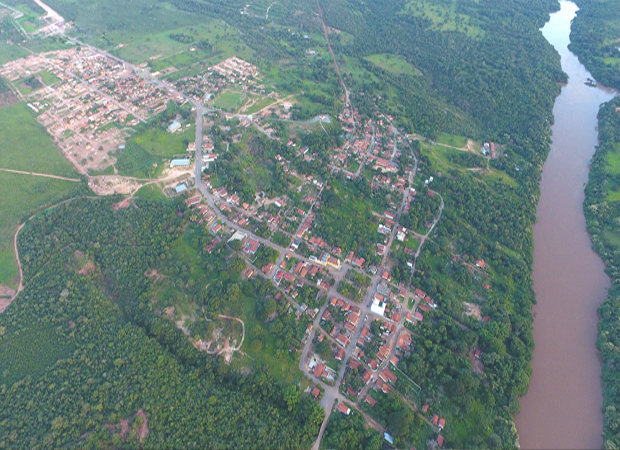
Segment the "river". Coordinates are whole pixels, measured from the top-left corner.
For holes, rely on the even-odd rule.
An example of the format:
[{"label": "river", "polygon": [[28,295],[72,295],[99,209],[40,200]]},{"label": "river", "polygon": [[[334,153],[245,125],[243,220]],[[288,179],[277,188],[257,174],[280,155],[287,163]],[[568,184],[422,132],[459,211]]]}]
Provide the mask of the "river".
[{"label": "river", "polygon": [[540,199],[537,210],[538,219],[534,227],[534,251],[533,278],[537,304],[533,307],[535,348],[532,363],[533,373],[528,393],[521,400],[521,412],[516,418],[522,449],[573,448],[577,449],[602,448],[602,409],[601,364],[596,345],[598,319],[597,308],[605,298],[610,282],[601,259],[592,249],[583,211],[584,187],[588,180],[589,163],[598,142],[597,115],[600,104],[614,97],[614,90],[587,86],[583,83],[592,76],[568,49],[571,20],[578,9],[573,2],[560,2],[561,10],[552,14],[541,32],[560,54],[562,67],[569,77],[568,84],[563,87],[554,104],[554,122],[551,150],[543,168]]}]

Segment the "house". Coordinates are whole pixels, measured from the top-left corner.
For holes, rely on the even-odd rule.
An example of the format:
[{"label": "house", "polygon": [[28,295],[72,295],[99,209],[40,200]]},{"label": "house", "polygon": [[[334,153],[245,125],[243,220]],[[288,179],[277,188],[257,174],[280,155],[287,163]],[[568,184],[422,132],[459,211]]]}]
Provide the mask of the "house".
[{"label": "house", "polygon": [[378,365],[375,359],[371,359],[368,363],[368,364],[373,371],[377,369]]},{"label": "house", "polygon": [[481,269],[484,269],[486,265],[485,261],[483,260],[479,260],[476,262],[476,266]]},{"label": "house", "polygon": [[432,423],[433,425],[437,425],[439,418],[440,417],[436,414],[434,414],[432,418]]},{"label": "house", "polygon": [[315,377],[316,377],[320,378],[322,375],[325,368],[325,365],[322,363],[320,363],[316,365],[316,366],[313,373]]},{"label": "house", "polygon": [[349,341],[349,340],[346,336],[341,333],[336,338],[336,339],[339,343],[345,347],[346,347]]},{"label": "house", "polygon": [[399,359],[396,355],[395,355],[391,357],[390,362],[395,368],[398,365]]},{"label": "house", "polygon": [[379,376],[382,381],[386,383],[393,383],[397,381],[397,377],[387,368],[380,372]]},{"label": "house", "polygon": [[365,370],[365,371],[361,378],[367,384],[370,380],[372,375],[370,371],[369,370]]},{"label": "house", "polygon": [[261,270],[267,275],[270,276],[273,271],[276,265],[271,262],[264,266],[263,266]]},{"label": "house", "polygon": [[424,404],[426,405],[423,405],[422,409],[422,413],[425,414],[428,412],[429,408],[429,404]]},{"label": "house", "polygon": [[365,401],[372,407],[374,407],[376,403],[376,400],[369,394],[367,394],[365,398]]},{"label": "house", "polygon": [[343,403],[339,403],[338,407],[338,411],[346,415],[349,415],[350,413],[350,408],[349,408],[345,405]]},{"label": "house", "polygon": [[318,399],[319,395],[320,395],[320,391],[318,387],[315,387],[312,392],[313,396]]},{"label": "house", "polygon": [[339,348],[336,353],[335,358],[338,361],[342,361],[342,360],[344,356],[344,349],[340,348]]},{"label": "house", "polygon": [[348,386],[347,391],[347,395],[351,396],[352,397],[357,397],[358,393],[350,386]]},{"label": "house", "polygon": [[441,430],[442,429],[445,427],[446,422],[445,418],[440,418],[438,422],[438,426]]},{"label": "house", "polygon": [[200,196],[196,196],[198,197],[195,197],[188,199],[187,203],[188,207],[191,207],[200,203],[201,199]]},{"label": "house", "polygon": [[390,386],[385,383],[381,380],[377,380],[377,386],[380,390],[386,394],[389,394],[390,390]]},{"label": "house", "polygon": [[437,439],[437,443],[439,447],[443,447],[442,446],[444,442],[444,437],[440,435],[438,435]]},{"label": "house", "polygon": [[350,359],[348,364],[351,369],[356,370],[360,367],[360,362],[357,361],[353,359]]},{"label": "house", "polygon": [[257,251],[260,246],[260,243],[250,238],[251,239],[248,239],[243,248],[244,251],[252,255],[255,255]]}]

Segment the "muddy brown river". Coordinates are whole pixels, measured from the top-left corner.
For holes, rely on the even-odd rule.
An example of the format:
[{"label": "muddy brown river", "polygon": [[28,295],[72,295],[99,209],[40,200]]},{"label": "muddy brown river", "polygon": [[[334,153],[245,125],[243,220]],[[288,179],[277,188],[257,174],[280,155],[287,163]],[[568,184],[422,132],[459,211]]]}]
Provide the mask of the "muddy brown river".
[{"label": "muddy brown river", "polygon": [[554,110],[553,143],[542,173],[541,195],[537,210],[538,219],[534,227],[534,252],[533,279],[537,302],[533,310],[535,347],[532,365],[533,373],[528,393],[521,400],[521,412],[516,418],[521,447],[525,449],[577,449],[602,448],[602,425],[601,362],[596,346],[598,317],[597,308],[605,298],[610,282],[601,259],[592,249],[583,211],[584,187],[588,180],[589,163],[598,142],[597,117],[599,105],[615,96],[613,90],[585,85],[586,80],[593,77],[567,48],[571,21],[578,9],[573,2],[561,2],[561,10],[553,14],[541,32],[561,56],[562,69],[569,75],[569,81],[555,101]]}]

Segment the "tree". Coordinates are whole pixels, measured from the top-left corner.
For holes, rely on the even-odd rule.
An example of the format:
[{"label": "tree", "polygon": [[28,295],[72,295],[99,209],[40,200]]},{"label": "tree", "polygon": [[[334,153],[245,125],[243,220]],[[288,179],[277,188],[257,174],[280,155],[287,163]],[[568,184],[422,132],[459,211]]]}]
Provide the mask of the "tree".
[{"label": "tree", "polygon": [[299,404],[300,396],[299,388],[295,385],[291,385],[287,387],[284,396],[285,400],[288,406],[288,410],[291,411]]},{"label": "tree", "polygon": [[388,418],[388,425],[390,430],[395,437],[403,436],[407,434],[411,425],[413,421],[413,416],[409,408],[393,411]]}]

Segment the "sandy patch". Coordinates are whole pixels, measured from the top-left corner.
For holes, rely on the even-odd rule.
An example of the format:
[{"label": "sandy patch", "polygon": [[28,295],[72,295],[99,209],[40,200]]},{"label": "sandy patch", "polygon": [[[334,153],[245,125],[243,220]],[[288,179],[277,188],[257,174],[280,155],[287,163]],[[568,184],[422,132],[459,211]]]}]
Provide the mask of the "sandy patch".
[{"label": "sandy patch", "polygon": [[96,270],[96,266],[92,262],[88,261],[86,265],[77,273],[81,275],[85,276],[89,275],[95,271]]}]

